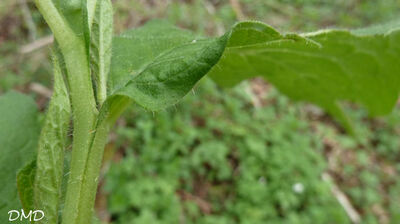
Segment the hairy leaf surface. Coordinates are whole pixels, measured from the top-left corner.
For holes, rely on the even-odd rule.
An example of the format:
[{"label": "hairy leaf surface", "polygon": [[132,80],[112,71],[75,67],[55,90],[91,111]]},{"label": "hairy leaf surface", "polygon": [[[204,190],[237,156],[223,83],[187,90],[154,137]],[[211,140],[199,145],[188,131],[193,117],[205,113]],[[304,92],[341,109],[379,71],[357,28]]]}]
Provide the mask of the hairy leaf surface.
[{"label": "hairy leaf surface", "polygon": [[[377,33],[373,31],[373,35],[361,35],[361,31],[355,32],[340,30],[329,30],[299,35],[293,34],[281,34],[265,24],[254,22],[244,22],[238,24],[233,28],[230,39],[222,58],[216,65],[209,74],[218,84],[225,86],[232,86],[245,79],[261,76],[277,87],[280,91],[295,100],[304,100],[316,104],[337,117],[350,129],[341,110],[339,103],[344,100],[349,100],[363,104],[373,116],[386,114],[390,112],[397,101],[400,84],[400,32],[395,30],[388,33]],[[372,32],[364,29],[363,33]]]},{"label": "hairy leaf surface", "polygon": [[111,1],[109,0],[100,0],[96,5],[94,15],[93,22],[91,26],[91,44],[90,49],[91,63],[92,71],[96,81],[98,101],[101,103],[106,99],[107,95],[107,77],[110,70],[111,56],[112,37],[113,15]]},{"label": "hairy leaf surface", "polygon": [[46,215],[42,222],[47,223],[57,223],[61,196],[61,189],[63,174],[64,151],[66,147],[66,138],[69,125],[71,110],[68,93],[61,73],[61,69],[57,60],[56,56],[53,56],[54,72],[54,90],[39,140],[35,179],[34,184],[34,188],[35,208],[43,210]]},{"label": "hairy leaf surface", "polygon": [[232,86],[246,79],[261,76],[277,87],[280,91],[295,100],[304,100],[318,105],[341,120],[347,129],[352,130],[340,106],[342,100],[349,100],[363,104],[373,115],[381,115],[389,113],[395,105],[400,87],[400,23],[394,22],[390,24],[352,31],[342,30],[324,30],[312,33],[298,34],[282,34],[266,24],[252,21],[238,23],[221,38],[196,40],[194,35],[158,21],[154,21],[141,28],[127,32],[113,39],[113,55],[110,82],[113,96],[122,95],[129,97],[142,106],[151,110],[160,109],[175,103],[186,94],[201,77],[208,73],[216,82],[223,86]]},{"label": "hairy leaf surface", "polygon": [[35,206],[34,205],[34,182],[36,171],[36,160],[32,160],[31,162],[27,164],[18,172],[17,177],[17,187],[19,196],[22,206],[26,213],[27,214],[28,214],[30,210],[34,210]]},{"label": "hairy leaf surface", "polygon": [[195,42],[182,45],[157,57],[154,61],[144,68],[138,75],[128,82],[114,94],[127,96],[134,99],[136,103],[146,108],[153,110],[157,110],[176,103],[193,88],[197,81],[201,79],[211,68],[221,55],[223,49],[226,42],[226,37],[206,40],[199,40]]},{"label": "hairy leaf surface", "polygon": [[189,43],[196,39],[196,36],[189,31],[180,29],[162,20],[155,20],[148,23],[142,27],[127,31],[118,36],[113,38],[113,50],[111,72],[111,76],[109,80],[109,85],[112,93],[114,92],[126,84],[130,80],[141,72],[146,66],[152,62],[161,54],[176,47],[186,43]]},{"label": "hairy leaf surface", "polygon": [[84,3],[87,1],[77,0],[70,0],[66,1],[62,0],[52,0],[52,1],[57,9],[63,16],[65,18],[71,29],[73,29],[76,34],[83,36],[84,32],[84,28],[85,22],[83,19],[83,14],[85,13],[86,15],[85,9],[86,11]]},{"label": "hairy leaf surface", "polygon": [[111,104],[118,105],[115,101],[125,101],[120,97],[133,99],[138,104],[150,110],[158,110],[177,103],[187,92],[191,90],[197,81],[205,75],[218,60],[222,53],[227,39],[226,36],[220,38],[210,39],[200,39],[190,32],[175,27],[163,21],[153,21],[138,29],[129,31],[114,39],[113,48],[112,70],[110,80],[110,86],[112,90]]},{"label": "hairy leaf surface", "polygon": [[8,220],[8,211],[13,210],[20,210],[22,207],[18,197],[16,182],[17,171],[21,169],[26,164],[32,160],[36,150],[38,138],[40,130],[40,126],[38,122],[38,113],[36,105],[32,98],[16,92],[10,92],[0,97],[0,177],[1,181],[0,190],[0,221]]}]

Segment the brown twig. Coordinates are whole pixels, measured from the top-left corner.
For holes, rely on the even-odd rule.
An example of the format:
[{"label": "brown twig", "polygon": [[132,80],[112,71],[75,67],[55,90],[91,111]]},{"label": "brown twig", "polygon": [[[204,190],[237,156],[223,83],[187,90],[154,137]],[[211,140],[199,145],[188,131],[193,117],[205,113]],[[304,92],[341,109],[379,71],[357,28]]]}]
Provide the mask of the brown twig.
[{"label": "brown twig", "polygon": [[20,54],[25,54],[29,53],[46,46],[50,44],[54,41],[54,37],[51,35],[50,36],[44,37],[40,39],[39,39],[21,47],[19,51]]},{"label": "brown twig", "polygon": [[35,24],[33,20],[31,12],[27,4],[27,1],[25,0],[19,0],[20,5],[22,12],[23,18],[25,22],[29,32],[28,31],[30,41],[34,41],[35,40],[37,36],[37,32]]},{"label": "brown twig", "polygon": [[36,93],[47,98],[50,98],[52,95],[52,91],[46,87],[38,83],[31,83],[29,86],[29,88],[31,91]]},{"label": "brown twig", "polygon": [[[207,11],[209,15],[214,16],[215,16],[216,10],[213,4],[208,1],[203,1],[204,6]],[[225,33],[225,30],[223,25],[220,21],[216,20],[215,22],[216,34],[220,36],[221,35]]]},{"label": "brown twig", "polygon": [[238,0],[230,0],[230,3],[235,13],[237,18],[239,21],[246,20],[246,17],[243,12],[239,2]]},{"label": "brown twig", "polygon": [[205,214],[210,214],[212,210],[212,208],[211,206],[208,202],[201,198],[188,192],[181,190],[183,191],[178,191],[178,194],[181,196],[182,200],[187,200],[192,201],[198,205],[201,211]]},{"label": "brown twig", "polygon": [[262,106],[261,101],[262,100],[258,98],[253,92],[252,87],[250,83],[249,82],[247,86],[246,84],[245,91],[249,96],[254,107],[256,108],[260,108]]},{"label": "brown twig", "polygon": [[331,187],[331,191],[332,193],[341,205],[349,217],[353,224],[358,224],[362,221],[361,220],[360,216],[353,206],[350,201],[347,197],[339,188],[334,182],[333,179],[328,173],[324,172],[322,175],[322,179],[325,181],[330,183]]}]

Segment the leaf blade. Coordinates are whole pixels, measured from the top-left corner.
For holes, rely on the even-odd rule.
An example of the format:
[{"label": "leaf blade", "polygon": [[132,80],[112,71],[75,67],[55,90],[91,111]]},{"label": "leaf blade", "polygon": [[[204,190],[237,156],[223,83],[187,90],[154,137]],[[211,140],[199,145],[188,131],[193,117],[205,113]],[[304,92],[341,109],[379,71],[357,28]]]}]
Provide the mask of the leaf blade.
[{"label": "leaf blade", "polygon": [[196,83],[206,74],[220,57],[226,41],[225,37],[200,41],[183,45],[161,55],[122,88],[117,91],[114,95],[123,95],[134,99],[136,103],[149,110],[159,110],[168,106],[176,103],[191,90]]},{"label": "leaf blade", "polygon": [[33,188],[36,170],[36,160],[33,160],[27,164],[18,172],[17,177],[17,187],[20,200],[23,208],[27,215],[29,211],[34,210],[35,206],[34,205],[34,192]]},{"label": "leaf blade", "polygon": [[[91,65],[97,86],[97,100],[101,105],[107,96],[107,80],[108,74],[110,70],[111,58],[112,36],[113,18],[112,5],[110,0],[101,0],[103,1],[98,1],[95,7],[95,11],[93,17],[93,22],[91,26],[91,31],[90,35],[91,39],[90,51],[91,61]],[[89,17],[89,21],[91,20]]]},{"label": "leaf blade", "polygon": [[35,208],[43,210],[46,215],[44,221],[47,223],[57,223],[60,204],[60,199],[62,194],[61,189],[64,165],[64,151],[66,148],[66,138],[70,120],[71,110],[68,93],[61,73],[61,69],[57,57],[53,54],[54,74],[54,90],[46,116],[40,137],[38,147],[38,151],[36,167],[36,172],[34,184],[34,188]]},{"label": "leaf blade", "polygon": [[124,32],[120,35],[113,38],[112,48],[111,73],[108,81],[111,94],[119,89],[128,81],[137,75],[144,67],[150,63],[159,55],[173,48],[192,41],[196,39],[195,35],[188,31],[180,29],[162,20],[155,20],[147,23],[142,27]]},{"label": "leaf blade", "polygon": [[[238,44],[230,40],[222,58],[209,74],[216,82],[223,86],[232,86],[246,79],[259,76],[267,80],[292,99],[311,102],[321,107],[338,118],[345,126],[349,126],[337,104],[345,99],[363,104],[373,116],[388,114],[394,106],[398,97],[400,82],[399,76],[400,68],[396,62],[400,59],[400,51],[392,50],[398,47],[400,36],[398,32],[384,33],[375,33],[371,35],[358,35],[346,30],[336,30],[322,31],[304,35],[288,34],[280,34],[273,37],[266,35],[271,32],[255,33],[253,29],[248,27],[244,22],[235,26],[232,31],[231,40],[246,38],[261,40],[256,44]],[[265,25],[266,30],[273,29]],[[249,35],[250,29],[253,33]]]},{"label": "leaf blade", "polygon": [[[260,76],[267,80],[292,99],[306,101],[316,104],[340,120],[348,131],[352,132],[351,123],[343,111],[340,103],[347,100],[363,104],[373,116],[386,114],[390,112],[396,102],[400,88],[400,66],[398,62],[400,58],[400,23],[393,23],[395,27],[385,26],[364,30],[349,31],[345,30],[323,30],[312,33],[298,34],[282,34],[264,23],[252,21],[239,22],[223,36],[227,38],[227,42],[221,42],[219,46],[213,49],[220,49],[219,57],[215,57],[210,62],[212,68],[208,73],[219,85],[229,87],[249,78]],[[127,96],[140,105],[151,110],[158,110],[174,104],[188,92],[197,81],[189,82],[184,79],[179,80],[180,71],[172,70],[186,59],[173,60],[173,53],[179,54],[179,48],[188,44],[191,39],[196,40],[194,35],[180,36],[183,31],[175,30],[176,32],[164,39],[156,37],[162,34],[163,26],[155,25],[158,21],[139,29],[128,32],[126,40],[121,37],[115,38],[113,44],[113,60],[110,77],[112,90],[110,97],[115,99],[119,95]],[[173,84],[162,86],[165,78],[155,78],[169,72],[167,76],[177,78]],[[191,70],[193,80],[198,80],[208,72]],[[139,48],[130,47],[131,40],[142,41]],[[163,69],[150,69],[157,63],[164,64]],[[174,38],[173,46],[167,46],[167,42]],[[167,66],[166,57],[172,58]],[[201,56],[195,60],[202,60]],[[185,76],[190,78],[190,73]]]},{"label": "leaf blade", "polygon": [[38,113],[36,105],[32,98],[16,92],[10,92],[0,97],[0,127],[0,171],[0,178],[2,179],[2,183],[0,186],[0,195],[2,199],[0,202],[0,220],[8,220],[8,210],[18,210],[22,208],[17,194],[16,177],[17,172],[20,168],[33,159],[37,144],[40,128],[38,121]]}]

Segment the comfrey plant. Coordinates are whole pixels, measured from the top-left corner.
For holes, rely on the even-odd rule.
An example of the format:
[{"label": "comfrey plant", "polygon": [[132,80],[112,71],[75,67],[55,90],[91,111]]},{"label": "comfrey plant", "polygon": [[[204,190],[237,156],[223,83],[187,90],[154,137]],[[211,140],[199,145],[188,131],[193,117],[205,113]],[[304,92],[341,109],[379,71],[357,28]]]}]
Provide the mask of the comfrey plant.
[{"label": "comfrey plant", "polygon": [[[0,163],[2,182],[0,193],[3,199],[0,203],[0,222],[6,222],[10,210],[23,208],[26,216],[30,211],[41,210],[45,216],[35,223],[87,224],[92,222],[94,215],[93,211],[104,147],[111,127],[127,106],[132,102],[151,111],[156,111],[175,104],[191,90],[198,80],[207,74],[222,86],[232,86],[250,77],[261,76],[277,87],[280,91],[295,100],[303,100],[316,104],[338,119],[348,131],[352,132],[351,123],[342,110],[340,102],[347,100],[363,104],[374,115],[388,114],[396,103],[400,86],[400,22],[395,22],[385,25],[351,31],[347,30],[325,30],[312,33],[294,34],[282,34],[262,22],[250,21],[238,23],[224,35],[216,38],[200,37],[162,21],[152,21],[140,28],[127,31],[116,37],[112,37],[112,5],[110,0],[35,0],[36,5],[54,34],[55,42],[51,53],[54,66],[54,89],[40,134],[35,103],[28,97],[14,92],[3,95],[0,99]],[[72,154],[69,165],[64,163],[68,141],[67,134],[72,127]]]}]

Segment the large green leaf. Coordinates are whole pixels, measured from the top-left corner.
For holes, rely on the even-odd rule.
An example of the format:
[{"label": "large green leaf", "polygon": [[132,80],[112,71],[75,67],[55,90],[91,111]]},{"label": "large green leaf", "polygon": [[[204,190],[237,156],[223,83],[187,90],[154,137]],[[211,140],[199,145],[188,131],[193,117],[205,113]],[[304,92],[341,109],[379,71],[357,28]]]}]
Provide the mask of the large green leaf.
[{"label": "large green leaf", "polygon": [[266,24],[251,22],[244,22],[238,24],[233,28],[229,42],[221,59],[209,74],[215,81],[224,86],[232,86],[245,79],[257,76],[261,76],[273,84],[283,93],[296,100],[305,100],[316,104],[341,119],[340,101],[349,100],[361,103],[370,111],[371,115],[381,115],[389,113],[397,101],[400,84],[400,41],[400,32],[394,30],[388,33],[365,35],[342,30],[331,30],[299,35],[292,34],[282,35]]},{"label": "large green leaf", "polygon": [[111,100],[120,94],[132,99],[140,105],[151,110],[156,110],[174,104],[188,92],[199,79],[207,73],[218,83],[223,86],[232,86],[248,78],[260,76],[272,83],[283,93],[295,100],[304,100],[318,105],[341,120],[347,129],[352,130],[340,106],[343,99],[361,103],[370,111],[371,115],[381,115],[390,112],[397,99],[400,86],[400,40],[399,23],[353,31],[339,30],[324,30],[312,33],[300,34],[282,34],[266,24],[252,21],[238,23],[220,39],[197,40],[192,34],[167,25],[163,22],[156,21],[136,30],[130,31],[114,39],[110,86],[112,90]]},{"label": "large green leaf", "polygon": [[35,208],[43,210],[46,215],[42,222],[45,223],[57,223],[59,210],[61,202],[60,201],[62,193],[61,189],[63,177],[63,171],[64,153],[66,146],[66,138],[69,125],[71,110],[68,93],[62,76],[60,67],[56,56],[53,56],[54,72],[54,89],[41,133],[38,146],[38,151],[36,167],[36,173],[34,183],[34,196]]},{"label": "large green leaf", "polygon": [[6,223],[8,219],[8,210],[18,210],[23,209],[18,198],[16,182],[16,175],[18,170],[33,159],[36,150],[40,127],[38,121],[38,113],[36,105],[32,98],[16,92],[10,92],[0,97],[0,177],[1,181],[0,190],[0,222]]}]

